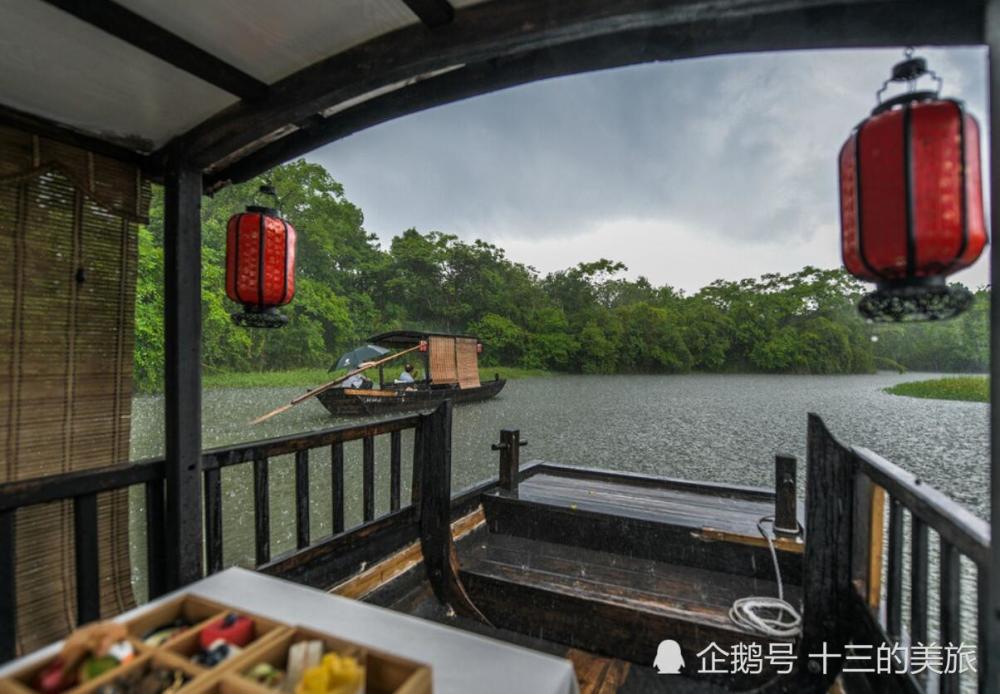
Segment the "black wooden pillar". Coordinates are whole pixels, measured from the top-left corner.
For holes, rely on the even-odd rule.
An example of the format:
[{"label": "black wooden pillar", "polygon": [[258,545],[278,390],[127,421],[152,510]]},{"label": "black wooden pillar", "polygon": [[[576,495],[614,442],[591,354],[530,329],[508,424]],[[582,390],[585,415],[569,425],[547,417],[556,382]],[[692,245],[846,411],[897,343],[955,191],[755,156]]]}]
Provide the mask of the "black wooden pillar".
[{"label": "black wooden pillar", "polygon": [[165,401],[166,496],[165,571],[165,586],[170,590],[202,578],[202,541],[201,398],[200,350],[201,336],[201,242],[200,209],[202,190],[201,172],[181,167],[170,170],[165,177],[164,206],[164,249]]},{"label": "black wooden pillar", "polygon": [[829,660],[826,674],[822,670],[822,658],[810,658],[810,654],[820,654],[826,643],[831,652],[838,652],[850,630],[849,595],[851,589],[851,559],[854,486],[852,453],[834,439],[819,416],[810,413],[808,421],[806,509],[806,534],[803,580],[803,629],[800,647],[801,674],[809,682],[807,691],[823,691],[839,670],[840,664]]},{"label": "black wooden pillar", "polygon": [[773,528],[775,534],[787,537],[794,537],[798,535],[796,484],[796,472],[797,462],[795,456],[781,455],[775,455],[775,516]]},{"label": "black wooden pillar", "polygon": [[991,462],[991,560],[986,599],[990,605],[984,612],[987,618],[981,628],[980,638],[986,642],[980,652],[986,654],[986,662],[980,663],[982,689],[990,694],[1000,694],[1000,553],[997,548],[1000,538],[1000,407],[1000,337],[1000,294],[997,289],[1000,278],[1000,0],[987,0],[984,21],[984,39],[989,51],[988,65],[989,83],[988,94],[989,108],[991,204],[990,299],[991,350],[990,421]]}]

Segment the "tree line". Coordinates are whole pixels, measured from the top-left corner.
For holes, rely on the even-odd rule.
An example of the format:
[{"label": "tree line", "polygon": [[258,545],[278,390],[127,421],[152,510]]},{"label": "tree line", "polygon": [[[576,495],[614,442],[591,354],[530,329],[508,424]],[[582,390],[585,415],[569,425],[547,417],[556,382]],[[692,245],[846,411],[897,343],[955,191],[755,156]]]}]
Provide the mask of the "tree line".
[{"label": "tree line", "polygon": [[[296,298],[284,311],[290,318],[288,326],[278,330],[248,330],[233,326],[228,315],[239,308],[224,296],[226,222],[231,215],[253,201],[263,178],[228,187],[202,202],[203,263],[202,268],[203,367],[209,371],[253,371],[328,366],[340,352],[358,345],[370,334],[400,327],[477,334],[486,346],[481,363],[589,374],[630,373],[739,372],[814,374],[868,373],[880,368],[943,371],[985,371],[988,367],[988,291],[979,290],[972,310],[956,320],[926,324],[870,325],[861,319],[853,306],[866,288],[842,271],[809,267],[787,275],[773,274],[737,281],[718,280],[691,295],[641,278],[627,280],[625,265],[605,258],[544,275],[507,257],[503,249],[483,241],[466,242],[446,233],[404,230],[385,248],[365,230],[363,212],[347,199],[341,185],[320,165],[298,161],[272,169],[267,178],[278,193],[281,211],[298,231]],[[136,306],[135,383],[141,390],[155,390],[162,381],[163,347],[163,217],[162,190],[155,191],[149,223],[139,231],[139,267]]]}]

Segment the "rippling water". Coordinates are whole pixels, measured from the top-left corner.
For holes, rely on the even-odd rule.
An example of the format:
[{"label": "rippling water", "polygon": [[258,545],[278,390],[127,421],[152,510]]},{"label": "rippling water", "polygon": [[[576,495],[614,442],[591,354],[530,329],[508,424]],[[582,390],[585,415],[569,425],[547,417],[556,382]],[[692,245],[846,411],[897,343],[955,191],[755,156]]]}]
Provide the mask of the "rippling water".
[{"label": "rippling water", "polygon": [[[804,491],[807,412],[817,412],[842,442],[869,448],[914,473],[987,519],[989,512],[988,408],[987,404],[915,399],[884,394],[885,386],[934,375],[881,373],[873,376],[684,375],[680,376],[573,376],[511,381],[496,400],[457,407],[454,421],[453,490],[496,476],[498,457],[490,448],[501,428],[516,428],[529,443],[521,458],[684,478],[772,487],[774,453],[789,453],[800,458],[800,497]],[[303,391],[298,388],[213,390],[203,395],[204,444],[205,448],[325,428],[346,421],[332,419],[319,403],[312,400],[255,428],[247,422]],[[224,563],[250,565],[253,559],[253,502],[249,464],[224,470]],[[274,555],[294,547],[294,483],[291,456],[271,460],[272,551]],[[138,397],[133,406],[132,455],[134,459],[163,454],[162,398]],[[310,457],[310,522],[313,539],[330,533],[329,452],[321,449]],[[344,447],[348,527],[361,521],[360,442]],[[376,513],[388,511],[388,436],[380,436],[376,446]],[[133,556],[144,557],[142,500],[137,493],[133,500]],[[965,625],[971,625],[975,609],[973,575],[966,571]],[[404,436],[404,498],[408,494],[410,437]],[[135,567],[137,594],[145,594],[143,567]]]},{"label": "rippling water", "polygon": [[[817,412],[843,443],[865,446],[920,476],[984,518],[988,517],[989,444],[987,404],[917,399],[885,394],[883,388],[903,381],[923,379],[934,375],[881,373],[874,376],[775,376],[753,375],[613,376],[571,376],[511,381],[495,400],[456,407],[454,426],[454,488],[461,488],[496,474],[497,456],[489,447],[502,428],[517,428],[530,443],[521,459],[540,459],[567,464],[623,470],[668,476],[766,486],[773,485],[772,459],[776,452],[788,452],[805,461],[806,413]],[[205,393],[203,408],[205,448],[324,428],[347,421],[333,419],[318,402],[310,401],[255,428],[248,421],[288,400],[302,388],[213,390]],[[133,406],[132,459],[163,454],[162,398],[138,397]]]}]

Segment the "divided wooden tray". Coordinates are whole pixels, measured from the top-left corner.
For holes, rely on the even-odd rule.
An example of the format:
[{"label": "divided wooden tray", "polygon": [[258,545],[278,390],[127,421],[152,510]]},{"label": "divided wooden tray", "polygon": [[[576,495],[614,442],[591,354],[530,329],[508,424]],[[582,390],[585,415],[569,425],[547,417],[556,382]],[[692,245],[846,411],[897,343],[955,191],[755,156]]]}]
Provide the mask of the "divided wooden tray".
[{"label": "divided wooden tray", "polygon": [[[67,690],[62,694],[95,694],[98,689],[126,675],[132,675],[155,664],[182,671],[190,679],[178,691],[187,694],[279,694],[279,690],[265,688],[242,675],[255,665],[265,661],[283,669],[289,646],[304,639],[324,641],[325,650],[353,655],[363,661],[366,667],[366,694],[432,694],[432,680],[429,666],[383,652],[358,645],[308,628],[291,626],[222,604],[192,595],[185,595],[163,604],[125,622],[129,637],[136,651],[136,658],[96,678]],[[249,617],[254,623],[254,640],[239,654],[212,668],[207,668],[192,662],[189,658],[197,651],[199,634],[206,625],[232,612]],[[14,672],[10,677],[0,679],[0,694],[38,694],[31,686],[34,677],[51,661],[43,661]],[[140,638],[155,627],[172,622],[180,618],[192,625],[158,647],[146,646]]]}]

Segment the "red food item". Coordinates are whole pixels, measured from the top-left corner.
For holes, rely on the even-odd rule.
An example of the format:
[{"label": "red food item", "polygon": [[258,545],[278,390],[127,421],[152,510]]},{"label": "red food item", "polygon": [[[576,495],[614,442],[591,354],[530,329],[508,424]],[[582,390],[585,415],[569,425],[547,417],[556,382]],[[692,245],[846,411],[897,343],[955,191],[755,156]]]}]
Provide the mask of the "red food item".
[{"label": "red food item", "polygon": [[63,658],[56,658],[36,675],[33,685],[36,690],[45,694],[57,694],[75,685],[76,681],[76,671],[67,671]]},{"label": "red food item", "polygon": [[239,647],[245,647],[254,637],[254,625],[252,620],[247,617],[230,613],[223,618],[206,626],[201,632],[199,638],[202,649],[207,650],[213,642],[220,639]]}]

